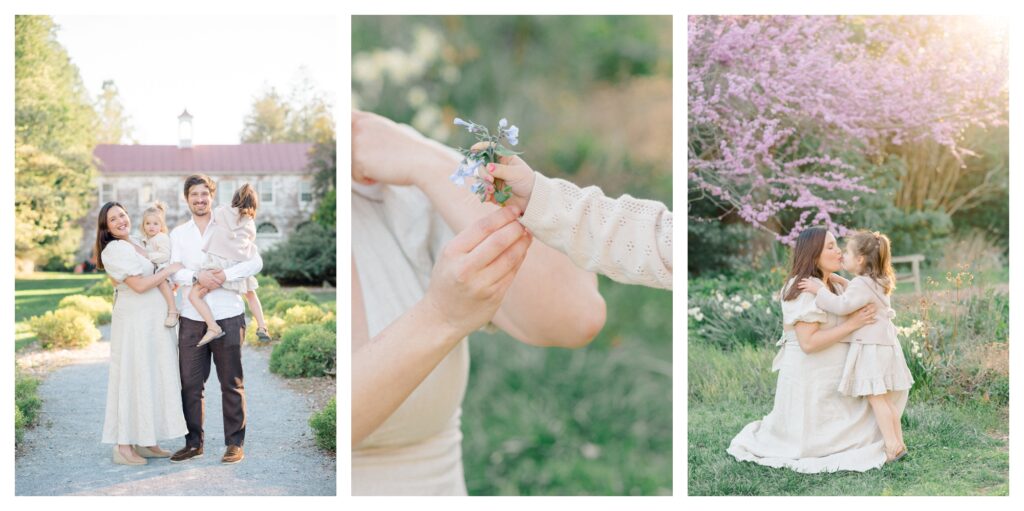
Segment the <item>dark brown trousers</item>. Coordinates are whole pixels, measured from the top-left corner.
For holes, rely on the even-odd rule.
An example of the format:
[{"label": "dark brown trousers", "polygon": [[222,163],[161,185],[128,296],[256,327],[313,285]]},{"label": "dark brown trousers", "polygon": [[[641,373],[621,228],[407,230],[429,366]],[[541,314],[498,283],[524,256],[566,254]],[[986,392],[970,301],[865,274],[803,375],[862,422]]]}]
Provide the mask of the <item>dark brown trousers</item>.
[{"label": "dark brown trousers", "polygon": [[243,445],[246,425],[246,409],[241,351],[241,344],[245,331],[244,314],[217,321],[218,325],[225,331],[225,335],[201,347],[195,347],[207,330],[205,322],[180,317],[178,343],[182,403],[187,428],[186,445],[192,447],[204,446],[204,432],[203,427],[205,415],[204,387],[210,373],[211,356],[216,368],[221,391],[225,445]]}]

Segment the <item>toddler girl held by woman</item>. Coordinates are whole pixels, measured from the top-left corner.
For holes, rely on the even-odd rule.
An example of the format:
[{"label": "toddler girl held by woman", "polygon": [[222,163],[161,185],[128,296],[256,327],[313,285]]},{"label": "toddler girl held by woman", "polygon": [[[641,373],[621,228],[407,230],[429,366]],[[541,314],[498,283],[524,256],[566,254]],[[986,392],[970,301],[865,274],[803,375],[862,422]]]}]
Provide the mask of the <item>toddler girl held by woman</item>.
[{"label": "toddler girl held by woman", "polygon": [[891,399],[891,392],[909,389],[914,383],[897,337],[890,297],[895,285],[895,275],[892,267],[890,243],[886,236],[876,232],[860,231],[853,235],[847,243],[842,259],[844,269],[856,275],[842,295],[834,294],[817,279],[805,279],[798,285],[801,290],[816,294],[815,303],[820,309],[833,314],[847,315],[870,303],[874,303],[882,313],[878,315],[878,321],[855,330],[844,342],[851,343],[838,388],[843,395],[867,398],[885,440],[887,461],[895,461],[906,455],[899,415]]},{"label": "toddler girl held by woman", "polygon": [[[147,258],[156,265],[156,272],[169,265],[171,253],[171,242],[165,220],[165,205],[159,201],[144,210],[142,226],[142,244],[147,252]],[[157,287],[167,303],[167,315],[163,326],[170,327],[177,326],[179,315],[172,290],[168,281],[164,281]]]},{"label": "toddler girl held by woman", "polygon": [[[247,182],[234,193],[230,206],[219,206],[214,210],[213,221],[208,228],[213,230],[203,249],[206,254],[202,269],[215,270],[223,270],[241,262],[250,260],[258,254],[255,242],[256,230],[254,218],[258,205],[258,194]],[[220,287],[239,293],[246,298],[258,326],[257,335],[261,341],[270,341],[261,305],[255,291],[258,286],[255,277],[248,277],[234,281],[225,281]],[[202,346],[226,334],[217,324],[209,307],[204,301],[204,297],[209,291],[197,282],[191,289],[188,298],[207,325],[207,331],[196,346]]]}]

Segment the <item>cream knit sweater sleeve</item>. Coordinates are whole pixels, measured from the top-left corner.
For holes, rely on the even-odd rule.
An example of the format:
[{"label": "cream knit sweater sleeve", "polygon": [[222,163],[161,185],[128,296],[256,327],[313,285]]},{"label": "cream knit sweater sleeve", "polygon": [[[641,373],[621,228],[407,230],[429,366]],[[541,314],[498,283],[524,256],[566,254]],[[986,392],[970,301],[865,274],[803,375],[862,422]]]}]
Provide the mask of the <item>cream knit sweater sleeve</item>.
[{"label": "cream knit sweater sleeve", "polygon": [[535,238],[564,253],[577,265],[589,271],[601,273],[618,282],[672,290],[672,264],[673,226],[672,213],[660,202],[633,198],[627,194],[615,199],[607,198],[597,186],[581,188],[565,180],[549,178],[536,171],[533,191],[521,221],[533,234]]}]

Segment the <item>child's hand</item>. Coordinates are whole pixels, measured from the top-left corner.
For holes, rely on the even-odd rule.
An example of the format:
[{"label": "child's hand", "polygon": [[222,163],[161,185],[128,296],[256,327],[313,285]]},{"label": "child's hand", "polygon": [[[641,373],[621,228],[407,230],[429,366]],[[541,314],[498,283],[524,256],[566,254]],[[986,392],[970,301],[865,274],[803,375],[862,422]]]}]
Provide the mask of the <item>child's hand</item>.
[{"label": "child's hand", "polygon": [[802,291],[809,292],[815,295],[822,286],[822,284],[818,281],[811,278],[805,278],[798,284],[798,288]]},{"label": "child's hand", "polygon": [[[495,179],[501,179],[512,188],[512,197],[504,204],[518,206],[521,211],[525,211],[532,193],[535,178],[533,170],[518,156],[499,157],[500,163],[481,166],[478,172],[483,178],[493,183]],[[488,142],[480,142],[471,147],[472,150],[481,150],[486,148]]]}]

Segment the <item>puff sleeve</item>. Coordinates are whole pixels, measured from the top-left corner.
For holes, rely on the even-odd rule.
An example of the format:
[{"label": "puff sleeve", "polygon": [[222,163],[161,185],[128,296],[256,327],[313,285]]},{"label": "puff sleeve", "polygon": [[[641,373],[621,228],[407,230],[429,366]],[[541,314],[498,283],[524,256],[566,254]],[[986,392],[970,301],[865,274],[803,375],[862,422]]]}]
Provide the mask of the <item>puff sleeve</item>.
[{"label": "puff sleeve", "polygon": [[123,282],[125,278],[132,276],[149,275],[152,270],[152,263],[138,255],[134,248],[127,241],[117,240],[108,244],[100,255],[106,273],[115,280]]},{"label": "puff sleeve", "polygon": [[[815,302],[816,295],[806,292],[802,292],[798,297],[793,300],[787,301],[783,300],[782,305],[783,319],[784,325],[793,325],[797,322],[814,322],[823,323],[827,322],[827,316],[826,312],[819,308]],[[783,297],[789,286],[793,284],[792,279],[782,293]]]}]

